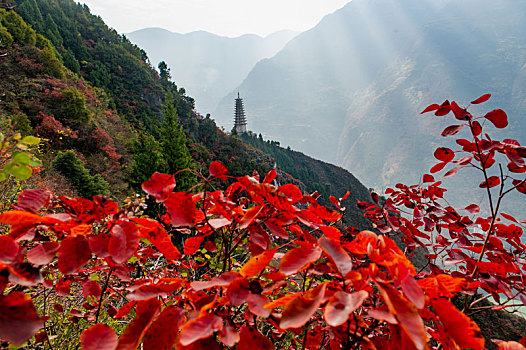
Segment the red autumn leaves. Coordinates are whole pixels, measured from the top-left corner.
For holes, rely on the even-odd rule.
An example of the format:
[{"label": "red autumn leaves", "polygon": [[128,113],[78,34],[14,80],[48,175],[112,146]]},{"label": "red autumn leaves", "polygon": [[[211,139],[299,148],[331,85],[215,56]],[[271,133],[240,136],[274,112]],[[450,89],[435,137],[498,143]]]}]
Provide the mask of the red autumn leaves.
[{"label": "red autumn leaves", "polygon": [[[452,110],[456,119],[466,121],[466,124],[453,125],[446,127],[441,134],[443,136],[451,136],[455,135],[462,130],[465,125],[469,128],[473,137],[473,142],[462,138],[456,141],[462,147],[462,151],[470,153],[470,155],[455,160],[455,152],[448,148],[444,147],[440,147],[435,150],[434,155],[440,162],[431,168],[431,173],[435,173],[442,170],[448,163],[452,162],[458,166],[447,171],[444,175],[445,178],[456,175],[459,170],[467,166],[476,166],[485,170],[490,168],[495,162],[495,156],[496,152],[504,155],[509,159],[508,168],[512,173],[521,173],[526,171],[524,157],[526,157],[526,148],[521,146],[516,140],[507,139],[501,142],[492,140],[487,137],[479,140],[479,136],[482,132],[482,126],[466,109],[462,109],[454,102],[445,101],[442,105],[433,104],[427,107],[422,113],[434,111],[436,116],[445,116]],[[506,113],[500,109],[496,109],[489,112],[479,119],[489,121],[497,128],[501,129],[507,127],[508,123],[508,119]],[[480,188],[491,188],[502,184],[502,180],[499,175],[488,176],[479,185]],[[521,180],[511,178],[516,190],[522,193],[526,193],[526,189]],[[492,96],[489,94],[485,94],[471,102],[471,104],[479,104],[487,101]]]},{"label": "red autumn leaves", "polygon": [[[109,199],[97,196],[92,200],[59,198],[63,213],[42,215],[38,211],[50,213],[50,194],[45,192],[22,192],[17,209],[0,215],[0,223],[11,225],[9,234],[0,237],[0,338],[20,346],[40,330],[44,322],[27,293],[5,291],[8,284],[28,289],[42,282],[43,287],[65,298],[83,298],[75,309],[58,303],[53,308],[86,326],[80,337],[82,349],[184,349],[217,349],[227,347],[265,349],[302,347],[306,349],[329,348],[391,348],[428,349],[431,338],[445,348],[484,348],[484,341],[476,324],[448,300],[459,292],[472,293],[479,288],[497,296],[513,289],[511,273],[520,281],[518,262],[505,251],[508,244],[518,250],[525,248],[520,239],[522,231],[517,225],[493,224],[489,218],[471,218],[481,210],[474,204],[459,213],[451,207],[442,208],[436,202],[445,192],[430,174],[423,177],[427,187],[396,185],[383,200],[376,194],[372,195],[373,204],[359,202],[359,206],[380,232],[399,235],[409,253],[419,246],[427,247],[429,262],[440,251],[446,264],[464,266],[454,276],[434,263],[429,264],[430,270],[418,273],[405,254],[391,238],[369,231],[345,229],[340,221],[343,199],[329,198],[338,211],[318,204],[315,195],[305,195],[295,185],[272,186],[277,173],[274,169],[261,182],[258,174],[232,179],[223,164],[213,161],[201,186],[209,191],[198,193],[178,192],[173,175],[155,173],[142,188],[160,204],[159,220],[128,217]],[[504,155],[518,174],[524,169],[525,150],[514,140],[495,141],[488,138],[478,139],[483,127],[454,102],[446,102],[426,108],[441,117],[452,111],[456,119],[466,123],[445,128],[443,136],[453,136],[468,125],[475,140],[457,142],[468,155],[455,160],[456,152],[446,147],[439,147],[433,155],[440,161],[431,171],[436,173],[450,163],[459,165],[445,173],[449,177],[472,162],[488,169],[494,162],[496,153]],[[467,229],[476,224],[484,231],[495,229],[486,246],[492,253],[480,262],[473,257],[483,252],[482,235]],[[507,117],[496,109],[483,117],[498,127],[507,125]],[[127,323],[123,330],[116,331],[103,322],[112,319]],[[210,190],[211,181],[232,181],[225,190]],[[480,187],[495,187],[502,178],[489,176]],[[512,184],[520,191],[526,187],[521,180]],[[489,99],[489,93],[471,103],[481,103]],[[463,270],[483,274],[481,278],[475,274],[460,275]],[[502,216],[517,223],[513,216]],[[42,281],[41,270],[47,272]]]}]

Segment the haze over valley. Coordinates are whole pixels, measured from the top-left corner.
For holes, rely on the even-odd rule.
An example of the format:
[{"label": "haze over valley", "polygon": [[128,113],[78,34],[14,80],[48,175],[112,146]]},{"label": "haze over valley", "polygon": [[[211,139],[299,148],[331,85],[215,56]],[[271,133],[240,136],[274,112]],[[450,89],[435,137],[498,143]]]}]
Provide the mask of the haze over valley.
[{"label": "haze over valley", "polygon": [[[448,122],[418,115],[429,104],[451,99],[465,105],[483,93],[492,93],[491,106],[505,109],[511,115],[512,131],[519,141],[526,141],[520,130],[524,127],[520,111],[525,107],[526,77],[526,3],[517,0],[491,1],[354,0],[325,18],[313,28],[294,37],[272,57],[260,59],[243,78],[239,73],[236,79],[243,81],[227,93],[216,105],[212,117],[228,131],[232,128],[234,98],[239,91],[245,101],[249,130],[320,159],[343,166],[369,186],[381,189],[401,181],[417,183],[421,174],[434,165],[433,151],[439,143],[448,141],[438,136]],[[166,44],[155,46],[156,40],[142,31],[141,43],[150,42],[155,58],[162,52],[168,57],[177,57],[179,62],[173,76],[196,72],[186,85],[206,95],[206,114],[221,93],[207,82],[209,67],[192,64],[193,54],[185,55],[180,47],[169,56]],[[217,75],[226,77],[228,72],[245,70],[256,57],[250,55],[251,47],[237,51],[246,53],[233,55],[242,61],[247,57],[245,66],[236,65],[223,52],[231,52],[224,43],[222,49],[217,46],[203,46],[202,50],[212,53],[216,63],[225,57],[224,74],[217,71]],[[191,37],[186,37],[188,48],[192,53]],[[192,33],[195,38],[209,36],[204,33]],[[195,39],[201,46],[205,41]],[[473,109],[482,113],[484,109]]]}]

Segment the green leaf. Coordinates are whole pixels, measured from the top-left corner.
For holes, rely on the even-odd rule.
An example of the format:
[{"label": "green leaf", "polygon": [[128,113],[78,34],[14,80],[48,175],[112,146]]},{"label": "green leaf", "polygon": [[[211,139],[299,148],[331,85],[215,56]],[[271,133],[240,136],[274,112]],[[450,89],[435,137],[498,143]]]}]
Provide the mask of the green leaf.
[{"label": "green leaf", "polygon": [[18,165],[24,166],[29,165],[31,161],[31,157],[30,154],[23,152],[14,152],[12,158],[14,162]]},{"label": "green leaf", "polygon": [[8,177],[8,176],[5,171],[1,170],[0,171],[0,182],[5,181]]},{"label": "green leaf", "polygon": [[42,165],[42,161],[39,159],[33,156],[31,159],[30,163],[28,164],[32,167],[40,167]]},{"label": "green leaf", "polygon": [[20,180],[25,180],[31,177],[32,173],[33,172],[31,168],[27,166],[21,166],[11,161],[4,167],[4,171],[5,171],[14,176]]},{"label": "green leaf", "polygon": [[19,142],[23,143],[27,145],[36,145],[40,143],[41,139],[37,137],[31,136],[26,136]]}]

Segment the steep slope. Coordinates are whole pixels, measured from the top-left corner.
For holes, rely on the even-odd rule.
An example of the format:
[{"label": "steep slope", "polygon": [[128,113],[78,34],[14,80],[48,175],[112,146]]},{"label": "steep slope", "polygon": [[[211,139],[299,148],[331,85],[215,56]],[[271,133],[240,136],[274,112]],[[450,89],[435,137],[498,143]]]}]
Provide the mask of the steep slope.
[{"label": "steep slope", "polygon": [[[129,160],[128,143],[134,134],[129,126],[109,105],[110,100],[104,92],[91,86],[62,65],[53,46],[48,39],[37,33],[14,12],[0,9],[0,28],[2,40],[1,47],[0,70],[3,74],[0,83],[2,94],[0,101],[0,113],[3,133],[20,132],[23,136],[32,134],[41,137],[43,141],[38,150],[38,156],[43,162],[43,169],[35,174],[31,179],[30,186],[59,190],[65,195],[85,195],[96,191],[100,194],[107,194],[111,191],[113,196],[120,198],[126,194],[127,189],[121,164]],[[78,171],[73,177],[82,176],[86,183],[82,190],[73,185],[74,179],[65,177],[51,165],[56,156],[67,150],[73,150],[72,157]],[[10,130],[5,124],[10,119],[14,129]]]},{"label": "steep slope", "polygon": [[297,179],[301,179],[304,188],[311,191],[318,191],[320,195],[319,202],[328,206],[332,206],[329,197],[341,198],[349,191],[348,199],[342,203],[346,208],[344,216],[344,220],[349,224],[354,226],[359,229],[370,229],[370,222],[364,218],[363,213],[356,208],[356,200],[371,202],[369,190],[364,186],[350,173],[344,169],[328,163],[314,159],[299,152],[281,147],[279,143],[274,141],[265,141],[261,136],[249,133],[240,135],[241,140],[272,156],[280,170],[283,176],[280,181],[290,181],[290,177]]},{"label": "steep slope", "polygon": [[[180,123],[186,135],[187,152],[192,158],[193,165],[198,171],[206,172],[211,161],[218,160],[226,165],[232,176],[243,176],[256,170],[263,176],[276,165],[294,176],[283,175],[278,178],[281,183],[294,182],[307,192],[319,191],[327,199],[328,195],[342,196],[346,190],[351,189],[353,199],[367,200],[369,196],[366,188],[347,172],[298,154],[293,161],[300,160],[307,173],[290,171],[288,161],[275,152],[271,154],[248,145],[220,131],[212,118],[203,117],[193,109],[193,100],[171,82],[161,77],[149,64],[146,53],[107,27],[101,19],[90,14],[89,9],[70,0],[20,0],[16,11],[32,22],[33,27],[48,35],[54,28],[56,46],[46,41],[57,56],[52,60],[58,68],[56,77],[45,76],[54,65],[42,64],[38,60],[44,50],[30,46],[21,50],[19,46],[12,46],[3,60],[2,71],[13,72],[0,83],[8,96],[0,101],[0,112],[11,115],[20,109],[31,121],[32,133],[50,139],[46,151],[44,173],[50,173],[57,151],[73,150],[94,176],[100,175],[110,183],[110,192],[115,196],[117,187],[113,183],[116,177],[120,195],[132,194],[155,171],[162,168],[148,168],[149,174],[141,174],[141,179],[129,177],[131,164],[147,152],[145,158],[162,157],[162,146],[155,140],[162,132],[157,127],[162,124],[161,106],[167,93],[172,94]],[[64,103],[63,92],[74,88],[84,97],[89,117],[87,122],[79,123],[71,114],[63,112],[60,106]],[[349,207],[348,222],[362,228],[369,227],[353,203]],[[77,74],[63,66],[61,62],[72,64],[79,53],[83,54]],[[146,81],[138,85],[127,85],[128,75],[145,76]],[[59,191],[71,180],[54,177],[50,179]],[[48,121],[58,120],[70,129],[64,134],[58,126]],[[106,72],[102,75],[94,74],[90,67],[97,66]],[[76,33],[78,40],[70,42],[68,28]],[[109,173],[104,166],[111,159],[114,173]],[[112,150],[123,156],[117,159],[111,158],[115,153],[102,153]],[[53,25],[52,18],[64,20]],[[110,80],[101,85],[101,76]],[[141,141],[150,149],[140,149]],[[41,112],[48,116],[45,124]],[[34,37],[36,33],[26,25]],[[91,84],[102,86],[95,89]],[[125,179],[132,188],[128,188]]]},{"label": "steep slope", "polygon": [[[526,29],[526,3],[519,1],[446,1],[354,0],[340,10],[324,18],[315,28],[298,36],[273,58],[259,62],[238,89],[245,99],[250,129],[318,158],[343,165],[370,186],[381,187],[401,181],[410,182],[418,181],[418,176],[429,168],[433,148],[443,125],[417,115],[428,104],[450,98],[466,103],[486,92],[493,92],[492,106],[505,109],[513,117],[524,107],[524,70],[526,39],[523,34]],[[226,96],[216,113],[217,121],[228,128],[233,93]],[[522,122],[515,117],[512,129],[520,130]]]},{"label": "steep slope", "polygon": [[290,31],[280,31],[263,38],[256,35],[245,35],[234,38],[224,37],[201,31],[184,34],[175,33],[159,28],[146,28],[126,34],[126,37],[144,49],[155,66],[161,61],[165,61],[172,70],[171,73],[174,79],[188,91],[196,100],[196,109],[203,114],[212,113],[220,99],[241,83],[243,79],[260,59],[271,57],[279,51],[297,33]]}]

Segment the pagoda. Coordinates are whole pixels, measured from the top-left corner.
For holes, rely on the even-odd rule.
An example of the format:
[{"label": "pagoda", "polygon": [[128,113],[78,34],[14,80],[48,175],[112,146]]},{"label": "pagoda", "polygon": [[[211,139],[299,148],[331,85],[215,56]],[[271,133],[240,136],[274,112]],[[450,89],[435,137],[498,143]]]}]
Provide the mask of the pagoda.
[{"label": "pagoda", "polygon": [[238,91],[238,96],[235,100],[235,112],[234,125],[234,129],[237,134],[246,133],[246,126],[247,124],[246,117],[244,109],[243,100],[240,96]]}]

